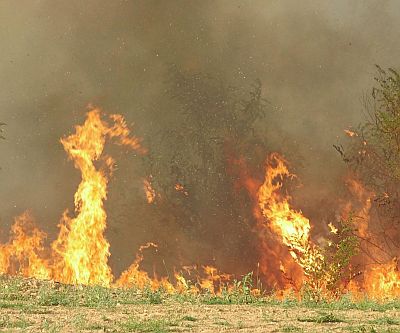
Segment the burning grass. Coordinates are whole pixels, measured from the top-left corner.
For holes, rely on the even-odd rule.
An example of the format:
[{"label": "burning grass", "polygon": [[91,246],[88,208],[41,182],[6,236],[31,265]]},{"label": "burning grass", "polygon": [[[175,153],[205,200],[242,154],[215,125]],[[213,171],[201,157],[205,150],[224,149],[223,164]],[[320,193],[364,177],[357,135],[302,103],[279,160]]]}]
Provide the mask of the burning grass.
[{"label": "burning grass", "polygon": [[[101,331],[106,332],[214,332],[222,330],[232,332],[312,332],[333,329],[339,332],[398,332],[400,328],[398,320],[400,313],[400,300],[383,303],[366,299],[355,303],[348,295],[335,300],[322,300],[318,302],[307,300],[300,300],[292,294],[283,299],[278,299],[272,295],[264,295],[254,296],[245,289],[241,288],[234,292],[227,292],[220,295],[184,293],[172,294],[162,289],[157,290],[132,288],[128,289],[108,288],[98,286],[70,285],[30,278],[1,276],[0,281],[0,324],[2,329],[14,330],[18,329],[27,332],[97,332]],[[241,281],[243,286],[247,281]]]},{"label": "burning grass", "polygon": [[[123,118],[119,115],[111,115],[107,121],[102,119],[100,111],[96,109],[90,111],[84,124],[76,127],[75,133],[60,140],[62,145],[82,177],[74,198],[75,217],[64,211],[59,227],[59,234],[48,249],[43,245],[47,235],[38,228],[29,214],[25,213],[17,217],[11,231],[10,240],[0,246],[0,273],[54,281],[41,283],[34,294],[30,295],[39,306],[114,306],[118,304],[136,304],[141,302],[159,304],[169,300],[206,304],[270,304],[280,297],[278,304],[310,305],[331,307],[337,304],[344,304],[353,309],[371,299],[381,300],[398,299],[400,295],[400,276],[395,259],[390,262],[372,265],[364,269],[362,279],[355,279],[359,274],[352,270],[351,261],[359,251],[359,238],[368,236],[369,232],[365,218],[360,223],[349,213],[334,225],[330,222],[331,235],[324,238],[325,245],[312,239],[312,226],[310,220],[292,206],[292,198],[282,190],[284,181],[293,177],[284,158],[274,152],[268,157],[265,166],[265,177],[263,181],[249,178],[245,180],[250,195],[254,202],[254,214],[257,220],[254,230],[259,239],[260,269],[262,276],[249,274],[238,280],[231,274],[221,273],[216,267],[208,266],[184,267],[168,277],[151,276],[140,268],[143,258],[142,249],[158,246],[152,242],[140,247],[135,260],[119,278],[115,277],[108,263],[110,255],[110,245],[104,234],[107,224],[107,216],[104,205],[107,195],[107,185],[114,168],[114,160],[102,152],[108,139],[144,154],[146,150],[139,145],[140,140],[131,135]],[[157,196],[149,179],[144,182],[147,202],[152,205]],[[367,195],[359,195],[365,202],[356,215],[368,216],[371,198]],[[350,295],[363,301],[343,303],[344,295]],[[280,268],[269,266],[271,253],[275,255]],[[275,297],[265,297],[265,290],[276,288]],[[5,295],[3,300],[22,295],[17,287],[17,292]],[[5,290],[13,290],[16,282],[12,282]],[[184,187],[175,185],[176,191],[186,191]],[[363,191],[361,186],[353,186],[358,192]]]}]

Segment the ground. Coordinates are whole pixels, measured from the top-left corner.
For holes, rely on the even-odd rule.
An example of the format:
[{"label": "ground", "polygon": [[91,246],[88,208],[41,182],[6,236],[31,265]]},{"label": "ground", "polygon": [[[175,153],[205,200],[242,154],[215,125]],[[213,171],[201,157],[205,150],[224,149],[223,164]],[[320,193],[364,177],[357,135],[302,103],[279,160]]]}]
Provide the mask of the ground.
[{"label": "ground", "polygon": [[316,310],[298,307],[294,308],[286,308],[275,306],[232,305],[208,305],[174,304],[161,305],[144,304],[140,305],[122,305],[104,309],[82,308],[73,308],[61,306],[46,306],[29,309],[1,309],[1,323],[3,331],[12,332],[138,332],[266,332],[390,332],[400,332],[400,311],[387,311],[383,313],[371,311],[354,310],[348,311],[331,311],[327,313]]},{"label": "ground", "polygon": [[277,301],[248,298],[238,294],[221,297],[209,296],[171,296],[158,291],[128,290],[119,290],[96,287],[67,286],[49,282],[45,283],[30,279],[12,279],[3,277],[0,282],[0,332],[7,332],[159,332],[327,332],[400,332],[400,301],[382,303],[367,301],[352,304],[348,299],[332,303],[304,303],[293,300]]}]

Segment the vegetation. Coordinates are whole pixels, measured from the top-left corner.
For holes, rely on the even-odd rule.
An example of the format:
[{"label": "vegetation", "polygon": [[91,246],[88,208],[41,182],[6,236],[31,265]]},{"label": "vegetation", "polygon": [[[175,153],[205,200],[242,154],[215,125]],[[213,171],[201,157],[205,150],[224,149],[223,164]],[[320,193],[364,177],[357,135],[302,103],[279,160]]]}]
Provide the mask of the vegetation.
[{"label": "vegetation", "polygon": [[74,286],[17,277],[0,277],[0,329],[34,332],[94,332],[98,331],[113,332],[166,332],[208,329],[216,331],[222,329],[237,332],[241,330],[260,332],[267,331],[274,327],[276,332],[311,332],[327,330],[326,325],[338,332],[398,332],[400,328],[400,300],[394,300],[388,304],[366,299],[356,302],[348,295],[335,299],[322,299],[318,302],[289,296],[281,301],[271,295],[251,296],[251,275],[247,275],[232,291],[225,291],[219,295],[202,294],[198,295],[188,293],[178,294],[168,294],[164,290],[110,289],[94,286]]},{"label": "vegetation", "polygon": [[[378,224],[375,228],[371,225],[375,235],[369,235],[368,239],[364,239],[362,246],[365,253],[371,253],[368,249],[374,247],[375,252],[380,252],[381,257],[385,256],[386,261],[391,260],[400,252],[400,214],[400,93],[400,74],[392,68],[385,70],[377,65],[377,74],[375,78],[376,85],[372,90],[372,94],[364,98],[365,120],[357,129],[350,133],[351,137],[349,143],[345,146],[341,145],[335,147],[344,160],[361,180],[374,194],[373,210],[377,215]],[[375,257],[371,259],[376,261]]]},{"label": "vegetation", "polygon": [[[302,299],[319,302],[324,297],[337,297],[342,294],[341,285],[344,280],[350,280],[351,274],[349,271],[349,265],[353,256],[357,254],[359,250],[359,240],[356,234],[352,215],[347,220],[341,219],[339,222],[339,226],[335,233],[330,236],[331,241],[325,248],[319,249],[316,253],[322,256],[314,255],[315,261],[304,263],[304,271],[307,278],[303,287],[302,294]],[[316,251],[315,248],[310,248],[310,251]]]},{"label": "vegetation", "polygon": [[393,68],[386,71],[377,65],[377,75],[375,79],[377,86],[374,87],[370,96],[365,97],[364,102],[366,117],[365,123],[361,124],[354,133],[352,142],[347,147],[346,152],[337,147],[345,160],[359,174],[366,183],[381,194],[385,193],[390,194],[392,203],[395,201],[392,195],[398,195],[398,186],[400,179],[400,76]]},{"label": "vegetation", "polygon": [[[187,73],[172,67],[166,84],[165,109],[175,112],[160,112],[159,108],[149,112],[152,135],[145,138],[148,153],[143,158],[143,167],[156,194],[155,203],[147,209],[153,209],[155,217],[178,227],[187,239],[195,239],[207,249],[210,242],[217,254],[223,242],[215,241],[216,235],[223,234],[225,246],[229,246],[230,257],[236,258],[236,266],[244,266],[245,271],[249,270],[251,264],[256,265],[257,257],[252,263],[243,255],[243,251],[250,251],[255,245],[250,243],[256,238],[251,231],[251,226],[255,224],[252,209],[253,203],[248,193],[241,183],[242,172],[262,172],[267,149],[263,133],[265,129],[260,124],[270,110],[269,103],[262,97],[262,84],[257,80],[249,87],[233,87],[211,75]],[[241,246],[237,246],[237,234],[242,234]],[[204,258],[201,262],[204,263],[211,258]],[[205,253],[210,251],[197,250]]]},{"label": "vegetation", "polygon": [[2,122],[0,122],[0,139],[5,139],[4,134],[3,136],[4,129],[3,131],[3,126],[7,125],[6,124]]}]

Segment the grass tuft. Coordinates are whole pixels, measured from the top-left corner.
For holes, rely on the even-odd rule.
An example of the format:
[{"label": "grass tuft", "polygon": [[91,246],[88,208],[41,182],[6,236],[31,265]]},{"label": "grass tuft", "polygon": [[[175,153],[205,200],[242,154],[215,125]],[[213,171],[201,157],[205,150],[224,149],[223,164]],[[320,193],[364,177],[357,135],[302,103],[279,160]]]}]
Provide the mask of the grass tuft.
[{"label": "grass tuft", "polygon": [[333,314],[332,313],[326,314],[327,313],[322,313],[317,316],[313,317],[298,318],[298,321],[301,322],[306,322],[325,323],[337,323],[344,322],[346,321],[342,319],[337,317]]}]

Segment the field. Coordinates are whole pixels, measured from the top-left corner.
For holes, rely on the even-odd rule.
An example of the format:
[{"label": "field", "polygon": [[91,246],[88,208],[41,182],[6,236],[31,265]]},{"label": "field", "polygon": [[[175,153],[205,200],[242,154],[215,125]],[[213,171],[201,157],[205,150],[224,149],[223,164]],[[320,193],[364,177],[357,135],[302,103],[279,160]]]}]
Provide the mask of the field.
[{"label": "field", "polygon": [[271,298],[254,297],[245,293],[232,293],[219,296],[209,295],[168,295],[160,291],[110,289],[98,287],[71,286],[28,279],[1,277],[0,326],[1,332],[171,332],[352,332],[400,332],[400,301],[389,301],[382,303],[365,300],[354,304],[347,296],[334,302],[318,302],[306,301],[300,302],[290,297],[282,301]]}]

